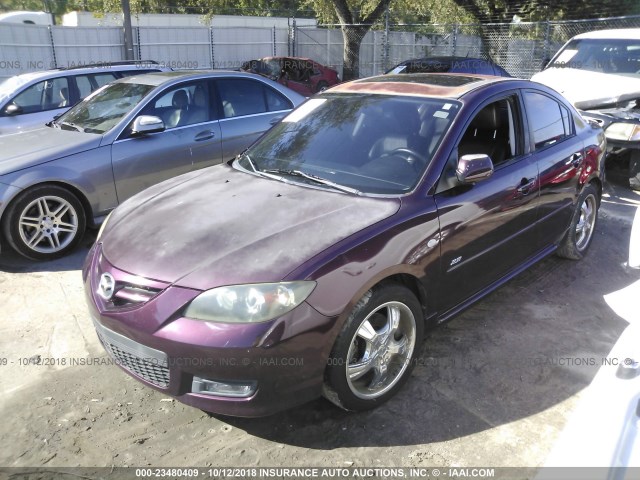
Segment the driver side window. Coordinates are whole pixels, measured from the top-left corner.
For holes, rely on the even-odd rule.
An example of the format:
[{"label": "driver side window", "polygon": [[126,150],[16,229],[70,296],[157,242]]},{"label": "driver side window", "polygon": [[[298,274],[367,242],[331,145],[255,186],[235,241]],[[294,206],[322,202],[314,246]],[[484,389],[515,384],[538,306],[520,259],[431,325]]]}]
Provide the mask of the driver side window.
[{"label": "driver side window", "polygon": [[449,159],[441,178],[437,191],[442,192],[458,186],[456,171],[458,161],[463,155],[482,154],[487,155],[491,158],[494,168],[498,168],[502,165],[508,163],[521,153],[522,143],[517,133],[520,129],[516,122],[517,116],[517,97],[514,95],[485,105],[473,118],[467,127],[457,147]]}]

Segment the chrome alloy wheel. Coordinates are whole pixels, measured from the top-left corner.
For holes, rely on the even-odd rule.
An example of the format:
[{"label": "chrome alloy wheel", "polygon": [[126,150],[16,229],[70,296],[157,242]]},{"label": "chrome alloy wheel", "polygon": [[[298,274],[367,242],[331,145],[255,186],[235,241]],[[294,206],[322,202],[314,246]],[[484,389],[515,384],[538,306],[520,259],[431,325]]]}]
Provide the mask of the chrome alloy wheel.
[{"label": "chrome alloy wheel", "polygon": [[597,200],[593,194],[589,194],[584,200],[580,208],[580,217],[576,225],[575,238],[576,247],[579,251],[583,251],[588,246],[593,233],[597,212]]},{"label": "chrome alloy wheel", "polygon": [[78,233],[78,214],[72,205],[66,200],[57,196],[44,196],[35,199],[28,204],[21,213],[19,219],[19,232],[21,239],[27,247],[38,253],[55,253],[67,247],[74,239]]},{"label": "chrome alloy wheel", "polygon": [[348,384],[353,394],[360,398],[367,399],[373,399],[382,396],[388,391],[400,380],[408,366],[414,350],[416,341],[416,320],[410,308],[402,302],[391,301],[381,305],[370,313],[359,326],[352,340],[347,357],[346,371]]}]

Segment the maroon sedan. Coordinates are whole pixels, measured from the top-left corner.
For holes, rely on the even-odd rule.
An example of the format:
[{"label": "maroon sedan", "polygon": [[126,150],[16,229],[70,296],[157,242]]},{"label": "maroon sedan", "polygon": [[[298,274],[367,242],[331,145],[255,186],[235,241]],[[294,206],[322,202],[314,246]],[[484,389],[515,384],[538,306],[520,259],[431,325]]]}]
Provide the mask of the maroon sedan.
[{"label": "maroon sedan", "polygon": [[243,70],[263,75],[286,86],[299,93],[305,96],[310,96],[340,82],[338,72],[331,68],[322,65],[308,58],[292,57],[266,57],[259,60],[252,60],[244,63],[241,68]]},{"label": "maroon sedan", "polygon": [[449,74],[385,75],[340,85],[305,102],[231,163],[184,175],[154,186],[121,204],[106,222],[82,269],[90,311],[103,346],[125,371],[147,385],[205,411],[242,416],[265,415],[323,396],[342,408],[355,411],[376,407],[398,392],[417,361],[425,327],[445,321],[549,254],[580,260],[593,239],[602,188],[600,169],[605,145],[602,129],[586,122],[566,100],[544,86],[523,80]]}]

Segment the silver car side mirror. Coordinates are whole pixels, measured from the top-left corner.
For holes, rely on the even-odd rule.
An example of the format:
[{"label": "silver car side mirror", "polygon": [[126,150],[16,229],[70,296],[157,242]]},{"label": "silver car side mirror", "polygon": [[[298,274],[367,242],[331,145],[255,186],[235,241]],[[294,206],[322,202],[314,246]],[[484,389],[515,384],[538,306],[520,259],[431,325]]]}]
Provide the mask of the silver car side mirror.
[{"label": "silver car side mirror", "polygon": [[459,182],[463,184],[473,184],[486,179],[492,175],[494,170],[491,158],[485,154],[468,154],[462,156],[458,161],[456,172],[456,175]]},{"label": "silver car side mirror", "polygon": [[13,116],[22,113],[23,111],[21,107],[13,103],[11,103],[4,108],[4,111],[5,115],[9,116]]},{"label": "silver car side mirror", "polygon": [[156,116],[146,115],[141,115],[134,120],[132,127],[132,134],[138,136],[146,134],[160,132],[165,130],[165,126],[163,120]]}]

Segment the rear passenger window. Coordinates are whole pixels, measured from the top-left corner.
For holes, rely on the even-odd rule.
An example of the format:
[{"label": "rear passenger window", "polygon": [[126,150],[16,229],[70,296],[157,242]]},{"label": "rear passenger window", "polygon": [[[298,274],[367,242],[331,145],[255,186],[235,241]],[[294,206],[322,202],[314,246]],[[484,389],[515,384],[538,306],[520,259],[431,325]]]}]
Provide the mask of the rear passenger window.
[{"label": "rear passenger window", "polygon": [[115,80],[117,78],[111,73],[100,73],[102,74],[78,75],[75,78],[79,93],[80,99],[84,98],[92,92],[105,85]]},{"label": "rear passenger window", "polygon": [[274,89],[258,81],[247,79],[225,79],[216,81],[225,118],[231,118],[242,116],[293,109],[293,106],[289,99]]},{"label": "rear passenger window", "polygon": [[278,92],[264,85],[265,94],[267,103],[268,111],[278,111],[292,109],[293,107],[292,103],[284,96]]},{"label": "rear passenger window", "polygon": [[532,133],[536,150],[555,144],[561,141],[572,133],[571,123],[567,109],[551,98],[542,94],[531,92],[525,92],[524,96],[527,113]]},{"label": "rear passenger window", "polygon": [[245,79],[225,79],[217,82],[219,94],[222,105],[225,118],[230,118],[247,115],[264,113],[268,111],[266,104],[263,86],[261,82]]}]

